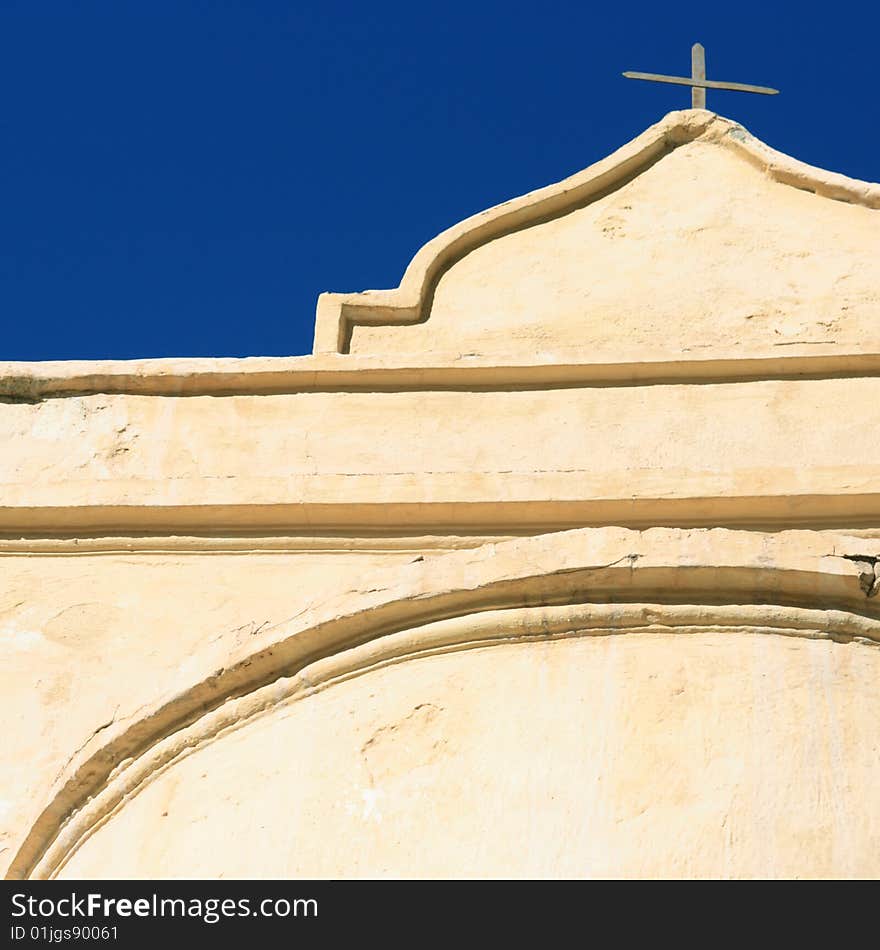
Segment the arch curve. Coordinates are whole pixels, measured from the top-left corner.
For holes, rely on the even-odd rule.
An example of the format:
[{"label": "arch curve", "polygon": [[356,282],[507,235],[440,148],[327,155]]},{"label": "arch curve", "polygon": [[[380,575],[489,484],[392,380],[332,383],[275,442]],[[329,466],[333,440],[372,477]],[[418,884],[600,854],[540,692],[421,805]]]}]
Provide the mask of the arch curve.
[{"label": "arch curve", "polygon": [[[48,802],[23,838],[6,876],[15,878],[52,876],[81,841],[157,771],[206,740],[320,684],[368,668],[370,664],[431,649],[462,648],[477,634],[497,628],[497,611],[504,612],[506,627],[523,636],[558,636],[570,631],[647,629],[707,625],[727,629],[766,627],[789,636],[816,636],[816,630],[833,639],[880,642],[880,611],[876,600],[867,598],[857,555],[866,556],[871,542],[794,532],[766,535],[720,529],[689,531],[656,528],[642,532],[619,529],[579,529],[451,553],[386,572],[387,585],[345,592],[329,603],[314,605],[289,621],[263,633],[233,657],[203,657],[202,671],[185,690],[160,698],[148,708],[93,735],[61,775]],[[475,637],[485,645],[490,636]]]}]

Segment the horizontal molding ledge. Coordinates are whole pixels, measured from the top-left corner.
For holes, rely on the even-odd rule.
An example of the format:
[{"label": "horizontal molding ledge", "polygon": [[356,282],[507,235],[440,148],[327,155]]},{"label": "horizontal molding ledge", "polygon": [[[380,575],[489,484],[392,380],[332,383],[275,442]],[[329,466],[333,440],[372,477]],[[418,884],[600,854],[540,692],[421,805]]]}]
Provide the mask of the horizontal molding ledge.
[{"label": "horizontal molding ledge", "polygon": [[386,358],[328,354],[306,357],[78,362],[0,363],[0,399],[15,401],[38,401],[46,398],[103,393],[164,396],[233,395],[262,395],[323,391],[489,390],[700,383],[770,379],[824,378],[880,375],[880,349],[843,351],[833,344],[781,343],[779,352],[739,352],[700,357],[671,354],[646,361],[635,354],[589,362],[574,362],[564,359],[503,363],[485,358],[450,357],[435,364],[414,362],[394,365]]},{"label": "horizontal molding ledge", "polygon": [[[785,528],[822,529],[880,529],[880,491],[867,493],[754,495],[716,497],[555,499],[500,501],[449,502],[156,505],[88,505],[65,507],[0,507],[0,554],[28,548],[40,550],[37,540],[93,536],[89,544],[106,547],[106,536],[128,538],[148,534],[154,539],[144,548],[157,549],[156,536],[191,536],[176,540],[172,546],[196,549],[253,550],[252,540],[219,545],[210,539],[277,535],[300,536],[296,542],[257,543],[256,547],[289,549],[303,547],[302,535],[334,537],[324,548],[338,551],[341,537],[412,537],[420,535],[505,535],[532,534],[583,527],[720,527],[775,531]],[[113,549],[136,550],[142,546],[135,541],[127,545]],[[411,541],[404,541],[400,549],[408,549]]]}]

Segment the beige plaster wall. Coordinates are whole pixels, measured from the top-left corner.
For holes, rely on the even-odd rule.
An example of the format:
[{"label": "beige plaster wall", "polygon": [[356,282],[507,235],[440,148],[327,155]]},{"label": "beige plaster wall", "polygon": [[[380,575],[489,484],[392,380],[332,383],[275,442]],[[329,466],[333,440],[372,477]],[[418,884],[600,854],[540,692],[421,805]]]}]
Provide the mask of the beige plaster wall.
[{"label": "beige plaster wall", "polygon": [[880,652],[875,646],[783,637],[770,632],[692,629],[688,632],[601,634],[552,641],[512,643],[425,657],[375,668],[269,712],[237,731],[226,732],[166,769],[84,842],[61,872],[61,877],[312,877],[875,876],[880,874],[880,813],[869,804],[880,779],[880,726],[877,714]]}]

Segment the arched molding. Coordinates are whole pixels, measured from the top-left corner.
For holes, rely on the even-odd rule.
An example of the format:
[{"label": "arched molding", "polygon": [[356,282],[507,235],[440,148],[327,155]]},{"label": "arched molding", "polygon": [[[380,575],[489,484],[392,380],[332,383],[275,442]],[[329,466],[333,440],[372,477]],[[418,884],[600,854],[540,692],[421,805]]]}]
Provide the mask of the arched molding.
[{"label": "arched molding", "polygon": [[262,631],[233,655],[219,656],[207,649],[199,659],[201,670],[186,686],[95,732],[64,768],[46,804],[25,835],[6,873],[10,878],[51,877],[79,844],[158,772],[200,745],[272,708],[350,675],[359,675],[378,663],[396,662],[433,651],[510,641],[517,638],[709,628],[880,643],[880,600],[869,595],[876,591],[876,540],[818,537],[804,531],[763,534],[718,529],[689,531],[656,528],[643,532],[609,528],[583,529],[497,543],[413,562],[372,575],[370,588],[348,590],[329,602],[314,604],[282,624]]}]

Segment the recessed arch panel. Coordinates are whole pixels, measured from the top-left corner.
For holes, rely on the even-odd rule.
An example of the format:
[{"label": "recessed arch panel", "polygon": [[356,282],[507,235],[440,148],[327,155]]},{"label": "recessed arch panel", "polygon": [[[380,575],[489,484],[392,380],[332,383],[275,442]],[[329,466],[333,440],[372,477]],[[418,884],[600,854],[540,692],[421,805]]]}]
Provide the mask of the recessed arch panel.
[{"label": "recessed arch panel", "polygon": [[772,535],[716,529],[708,531],[581,529],[456,552],[374,576],[368,589],[342,592],[336,600],[304,610],[288,624],[261,632],[239,655],[224,657],[220,667],[209,653],[202,659],[204,673],[182,692],[163,697],[131,719],[111,725],[88,740],[59,779],[52,797],[34,821],[9,869],[9,877],[53,876],[75,852],[167,769],[221,735],[316,689],[320,682],[363,676],[370,664],[415,662],[435,653],[457,653],[466,658],[469,644],[485,651],[494,640],[499,651],[513,645],[577,637],[596,640],[596,632],[636,632],[647,644],[657,632],[669,637],[668,649],[681,653],[688,638],[676,635],[698,627],[714,637],[761,631],[792,642],[821,639],[844,650],[854,645],[872,657],[880,636],[876,603],[866,580],[874,558],[857,550],[870,542],[840,538],[840,548],[802,531]]}]

